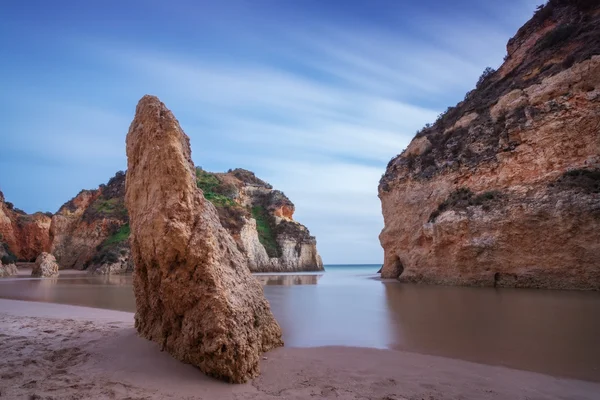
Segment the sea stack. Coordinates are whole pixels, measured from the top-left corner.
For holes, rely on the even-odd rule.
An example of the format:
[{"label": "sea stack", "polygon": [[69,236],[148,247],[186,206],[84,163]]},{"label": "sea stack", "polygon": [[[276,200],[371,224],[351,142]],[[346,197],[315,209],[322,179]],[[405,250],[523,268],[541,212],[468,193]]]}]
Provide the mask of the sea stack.
[{"label": "sea stack", "polygon": [[42,252],[37,258],[31,274],[32,277],[49,277],[53,278],[59,276],[59,266],[56,261],[55,257],[51,254],[46,252]]},{"label": "sea stack", "polygon": [[136,302],[135,326],[141,336],[158,343],[176,359],[196,366],[206,374],[233,383],[243,383],[259,374],[259,361],[263,352],[282,345],[281,330],[273,316],[260,284],[250,273],[246,259],[238,250],[233,239],[221,225],[215,208],[196,186],[195,173],[188,136],[184,133],[174,115],[155,96],[144,96],[137,105],[136,114],[127,136],[127,152],[128,164],[125,202],[129,214],[131,231],[130,242],[134,264],[133,285]]},{"label": "sea stack", "polygon": [[385,227],[379,236],[386,255],[381,277],[397,278],[405,282],[462,285],[600,290],[600,1],[558,1],[550,0],[508,42],[505,63],[496,71],[486,69],[474,89],[459,103],[440,115],[436,122],[420,131],[403,153],[390,161],[379,185]]}]

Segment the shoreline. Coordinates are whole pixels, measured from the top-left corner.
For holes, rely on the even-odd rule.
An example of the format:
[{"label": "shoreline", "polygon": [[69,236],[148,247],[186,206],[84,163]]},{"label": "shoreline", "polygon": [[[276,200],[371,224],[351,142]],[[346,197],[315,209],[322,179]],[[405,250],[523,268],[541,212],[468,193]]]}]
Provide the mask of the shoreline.
[{"label": "shoreline", "polygon": [[263,399],[322,397],[385,399],[507,399],[530,398],[558,399],[568,397],[594,400],[600,392],[600,383],[561,378],[524,371],[402,351],[351,347],[280,348],[265,354],[266,359],[261,362],[261,376],[246,384],[230,385],[208,377],[192,366],[180,363],[158,349],[158,345],[138,337],[133,326],[133,313],[50,303],[0,299],[0,349],[3,356],[0,362],[0,395],[4,398],[75,398],[115,398],[128,397],[151,399],[173,398],[206,399],[210,398]]}]

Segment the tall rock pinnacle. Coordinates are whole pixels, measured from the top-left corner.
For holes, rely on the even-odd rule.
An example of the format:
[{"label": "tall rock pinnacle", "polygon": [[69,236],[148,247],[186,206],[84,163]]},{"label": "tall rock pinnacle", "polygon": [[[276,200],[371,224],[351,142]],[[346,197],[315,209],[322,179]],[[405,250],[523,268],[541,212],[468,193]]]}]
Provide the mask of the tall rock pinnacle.
[{"label": "tall rock pinnacle", "polygon": [[281,330],[271,312],[260,285],[250,274],[246,260],[238,250],[232,238],[221,225],[215,208],[196,186],[189,139],[174,116],[159,99],[153,96],[144,96],[137,105],[136,114],[127,136],[128,167],[126,181],[126,204],[130,217],[132,254],[135,266],[133,281],[136,304],[135,326],[141,336],[158,343],[175,358],[198,367],[207,374],[230,382],[241,383],[258,375],[261,353],[282,345]]}]

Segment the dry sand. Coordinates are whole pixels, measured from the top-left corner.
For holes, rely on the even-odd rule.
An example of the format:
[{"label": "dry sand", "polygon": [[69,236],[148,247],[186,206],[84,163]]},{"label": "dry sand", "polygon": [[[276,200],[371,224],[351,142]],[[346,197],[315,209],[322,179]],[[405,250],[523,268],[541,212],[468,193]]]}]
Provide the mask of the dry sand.
[{"label": "dry sand", "polygon": [[342,347],[303,348],[281,348],[267,354],[261,365],[262,376],[245,385],[229,385],[207,377],[194,368],[174,360],[153,343],[137,337],[133,325],[133,314],[114,311],[46,303],[0,300],[0,399],[296,399],[319,398],[362,399],[536,399],[600,399],[600,384],[559,378],[528,372],[483,365],[445,358],[388,350]]}]

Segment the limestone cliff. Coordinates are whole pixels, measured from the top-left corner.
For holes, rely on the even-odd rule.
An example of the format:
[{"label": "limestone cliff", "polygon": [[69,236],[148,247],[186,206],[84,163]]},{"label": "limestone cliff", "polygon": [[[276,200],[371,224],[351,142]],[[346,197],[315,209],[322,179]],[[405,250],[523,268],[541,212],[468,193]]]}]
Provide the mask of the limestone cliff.
[{"label": "limestone cliff", "polygon": [[250,269],[255,272],[275,272],[316,271],[323,270],[323,265],[316,248],[316,240],[310,233],[306,227],[293,220],[294,205],[281,191],[275,190],[267,183],[256,177],[254,173],[243,169],[236,169],[223,173],[210,173],[198,168],[196,170],[197,184],[203,191],[205,197],[216,206],[221,222],[234,238],[240,251],[248,258]]},{"label": "limestone cliff", "polygon": [[51,216],[40,212],[30,215],[14,207],[12,203],[5,201],[3,193],[0,191],[0,257],[8,257],[14,262],[13,258],[30,261],[34,261],[39,254],[44,251],[48,251],[50,247],[50,233]]},{"label": "limestone cliff", "polygon": [[555,0],[541,7],[508,43],[505,62],[498,71],[486,70],[474,90],[468,93],[464,100],[441,115],[436,122],[420,131],[404,152],[390,161],[379,187],[385,226],[379,237],[385,253],[382,277],[425,283],[600,290],[600,2]]},{"label": "limestone cliff", "polygon": [[[10,203],[1,202],[0,215],[0,230],[7,255],[14,253],[15,258],[23,260],[34,260],[43,251],[50,252],[55,256],[61,268],[85,269],[97,274],[109,274],[131,272],[133,267],[130,255],[128,214],[124,204],[125,182],[125,172],[119,172],[107,183],[94,190],[82,190],[78,195],[62,206],[53,217],[40,213],[29,215],[13,208]],[[235,239],[238,249],[248,258],[250,270],[258,272],[277,272],[316,271],[324,269],[316,248],[316,240],[303,225],[293,220],[294,205],[284,194],[258,178],[250,171],[237,169],[224,173],[209,173],[197,167],[196,172],[197,185],[203,190],[204,196],[216,206],[221,223]]]}]

